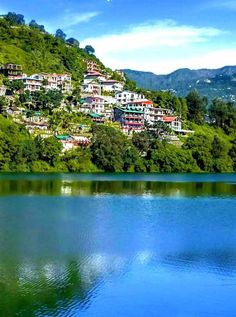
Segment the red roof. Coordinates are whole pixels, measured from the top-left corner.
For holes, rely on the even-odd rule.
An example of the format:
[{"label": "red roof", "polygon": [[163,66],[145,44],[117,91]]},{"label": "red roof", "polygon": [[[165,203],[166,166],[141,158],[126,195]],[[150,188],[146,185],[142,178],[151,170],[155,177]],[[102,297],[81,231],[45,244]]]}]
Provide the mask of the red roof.
[{"label": "red roof", "polygon": [[176,120],[177,117],[176,116],[172,117],[174,116],[166,116],[164,117],[163,118],[164,122],[170,123]]},{"label": "red roof", "polygon": [[128,104],[137,104],[152,105],[153,103],[153,102],[149,100],[139,100],[130,102],[126,103]]}]

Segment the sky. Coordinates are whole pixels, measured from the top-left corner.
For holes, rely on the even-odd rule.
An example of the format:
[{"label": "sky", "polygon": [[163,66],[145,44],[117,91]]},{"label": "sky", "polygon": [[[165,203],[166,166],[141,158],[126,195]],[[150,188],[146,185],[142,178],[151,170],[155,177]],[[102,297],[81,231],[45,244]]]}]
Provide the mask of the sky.
[{"label": "sky", "polygon": [[0,14],[10,11],[23,14],[27,22],[34,18],[38,23],[45,25],[47,31],[54,33],[59,27],[70,37],[76,37],[80,42],[82,47],[88,44],[94,46],[96,56],[107,66],[113,69],[121,69],[126,68],[144,71],[149,71],[159,74],[166,74],[180,68],[189,68],[193,69],[206,68],[217,68],[229,65],[236,65],[236,0],[144,0],[60,0],[56,1],[42,0],[33,1],[29,0],[0,0]]}]

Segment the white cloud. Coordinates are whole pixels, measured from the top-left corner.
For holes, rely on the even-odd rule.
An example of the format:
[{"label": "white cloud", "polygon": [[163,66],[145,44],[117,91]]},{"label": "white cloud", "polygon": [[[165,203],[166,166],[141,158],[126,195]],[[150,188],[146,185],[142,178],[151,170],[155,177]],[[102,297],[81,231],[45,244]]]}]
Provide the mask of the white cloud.
[{"label": "white cloud", "polygon": [[[91,44],[95,48],[97,56],[107,65],[112,68],[131,68],[139,70],[145,70],[160,73],[166,73],[181,67],[189,67],[194,68],[201,64],[204,65],[209,62],[208,68],[214,64],[210,57],[204,56],[206,52],[203,54],[195,52],[200,48],[207,47],[209,42],[225,33],[218,29],[207,27],[197,27],[185,25],[178,25],[172,21],[160,21],[153,23],[145,24],[131,27],[125,32],[121,32],[118,34],[110,34],[98,37],[90,38],[84,40],[81,45]],[[230,58],[233,57],[231,53]],[[219,60],[222,62],[222,58]]]},{"label": "white cloud", "polygon": [[82,23],[87,23],[100,14],[100,12],[95,12],[97,11],[91,12],[83,12],[85,13],[72,12],[68,9],[66,9],[64,15],[62,16],[56,17],[53,19],[49,21],[42,21],[42,22],[46,27],[46,28],[49,32],[54,33],[56,29],[60,28],[66,31],[67,32],[73,31],[72,27]]},{"label": "white cloud", "polygon": [[66,12],[66,13],[63,18],[62,17],[61,23],[63,27],[69,27],[83,23],[87,23],[91,21],[91,19],[99,15],[101,13],[97,12],[92,12],[78,13]]}]

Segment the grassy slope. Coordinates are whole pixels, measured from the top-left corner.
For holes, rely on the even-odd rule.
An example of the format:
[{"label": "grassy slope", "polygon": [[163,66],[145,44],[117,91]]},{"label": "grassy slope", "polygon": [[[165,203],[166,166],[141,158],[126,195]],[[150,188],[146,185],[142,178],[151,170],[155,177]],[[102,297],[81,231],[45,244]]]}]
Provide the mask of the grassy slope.
[{"label": "grassy slope", "polygon": [[[95,57],[91,57],[82,50],[75,47],[69,47],[62,41],[47,33],[43,33],[38,30],[25,26],[12,26],[3,19],[0,19],[0,64],[7,63],[12,63],[21,64],[25,73],[30,74],[40,72],[55,72],[59,73],[64,72],[71,72],[74,81],[80,81],[83,77],[86,67],[84,59],[96,59]],[[103,67],[102,63],[98,61]]]}]

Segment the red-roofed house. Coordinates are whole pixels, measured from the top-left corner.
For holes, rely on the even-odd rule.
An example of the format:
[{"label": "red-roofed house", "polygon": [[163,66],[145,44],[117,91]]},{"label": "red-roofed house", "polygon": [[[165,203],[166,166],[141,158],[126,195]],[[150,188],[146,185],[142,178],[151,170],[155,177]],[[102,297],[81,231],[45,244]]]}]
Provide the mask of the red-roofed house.
[{"label": "red-roofed house", "polygon": [[172,130],[177,132],[182,130],[182,124],[181,119],[176,116],[164,116],[163,118],[163,122],[164,122],[169,125],[169,126]]}]

